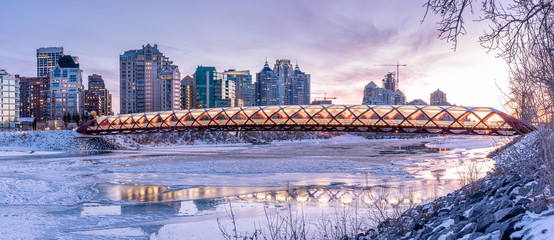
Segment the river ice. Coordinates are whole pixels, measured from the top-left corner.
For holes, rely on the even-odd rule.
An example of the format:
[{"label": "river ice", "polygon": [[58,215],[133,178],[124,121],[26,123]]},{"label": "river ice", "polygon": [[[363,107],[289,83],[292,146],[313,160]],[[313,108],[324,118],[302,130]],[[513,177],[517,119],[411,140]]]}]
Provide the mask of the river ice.
[{"label": "river ice", "polygon": [[352,203],[363,187],[388,185],[408,189],[417,203],[429,201],[459,187],[458,177],[470,161],[482,165],[482,175],[493,166],[493,161],[484,157],[501,142],[501,138],[470,136],[439,137],[423,139],[387,140],[370,140],[357,136],[343,135],[332,139],[283,142],[276,142],[266,145],[237,144],[223,145],[192,145],[105,152],[32,152],[32,147],[0,148],[0,236],[4,239],[54,238],[59,239],[217,239],[222,237],[216,219],[220,219],[224,226],[229,226],[230,220],[226,213],[231,200],[241,231],[251,231],[265,220],[264,208],[279,212],[286,198],[282,192],[296,191],[299,195],[292,203],[301,205],[314,223],[322,211],[331,213]]}]

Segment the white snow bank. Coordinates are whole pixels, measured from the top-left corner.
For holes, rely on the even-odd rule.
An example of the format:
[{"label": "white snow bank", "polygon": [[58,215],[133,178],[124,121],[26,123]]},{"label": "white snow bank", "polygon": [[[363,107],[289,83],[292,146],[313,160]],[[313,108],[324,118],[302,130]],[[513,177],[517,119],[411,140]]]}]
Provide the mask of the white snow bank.
[{"label": "white snow bank", "polygon": [[91,187],[81,186],[77,183],[68,182],[63,184],[53,184],[43,180],[37,179],[19,179],[15,178],[1,177],[0,182],[0,204],[12,204],[16,205],[23,204],[25,205],[30,204],[43,205],[41,204],[56,205],[70,205],[78,203],[86,199],[90,199],[97,192]]},{"label": "white snow bank", "polygon": [[39,131],[17,132],[0,132],[0,146],[4,149],[11,147],[15,147],[19,149],[25,148],[31,150],[49,150],[60,151],[58,150],[66,151],[75,149],[77,145],[76,142],[76,133],[68,130],[62,131]]}]

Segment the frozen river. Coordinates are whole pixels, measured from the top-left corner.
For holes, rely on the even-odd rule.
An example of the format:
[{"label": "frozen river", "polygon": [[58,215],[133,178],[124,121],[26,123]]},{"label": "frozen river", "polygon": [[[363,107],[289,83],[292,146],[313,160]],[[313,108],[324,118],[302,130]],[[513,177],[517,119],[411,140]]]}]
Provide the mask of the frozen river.
[{"label": "frozen river", "polygon": [[239,233],[251,232],[269,222],[266,218],[291,210],[302,215],[313,233],[318,232],[322,221],[339,212],[348,212],[381,198],[388,203],[402,206],[423,203],[446,194],[460,187],[459,179],[469,167],[478,166],[480,174],[485,174],[495,163],[484,157],[501,142],[501,138],[466,136],[442,137],[423,139],[389,140],[369,140],[361,137],[345,135],[331,139],[274,143],[266,145],[237,144],[229,145],[192,145],[167,148],[155,148],[126,151],[65,153],[61,152],[38,152],[29,154],[16,150],[0,150],[0,239],[27,239],[34,238],[59,239],[223,239],[217,219],[228,232],[232,231],[232,222],[229,213],[230,202]]}]

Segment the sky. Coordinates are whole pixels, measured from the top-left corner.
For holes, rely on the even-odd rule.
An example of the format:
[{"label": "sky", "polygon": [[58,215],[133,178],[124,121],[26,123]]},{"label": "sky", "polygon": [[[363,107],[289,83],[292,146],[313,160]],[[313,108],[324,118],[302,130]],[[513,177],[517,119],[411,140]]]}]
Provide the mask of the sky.
[{"label": "sky", "polygon": [[506,64],[478,44],[478,39],[487,25],[468,21],[468,33],[461,38],[456,51],[452,51],[452,45],[438,38],[437,16],[430,16],[422,23],[425,13],[424,0],[403,1],[399,0],[291,0],[269,1],[251,0],[145,1],[141,0],[41,1],[2,0],[2,10],[0,14],[0,67],[11,73],[27,77],[36,76],[36,48],[64,46],[66,54],[78,56],[86,85],[88,75],[101,74],[113,96],[114,111],[119,113],[119,55],[130,49],[138,49],[147,44],[158,44],[159,50],[179,67],[182,77],[192,74],[198,65],[213,66],[220,72],[228,69],[249,70],[253,76],[262,69],[266,58],[272,67],[276,59],[290,59],[293,63],[297,62],[301,70],[311,75],[311,97],[336,96],[335,104],[361,104],[364,86],[373,80],[378,86],[386,73],[396,71],[396,67],[376,65],[401,63],[408,65],[400,68],[400,89],[406,94],[407,100],[420,99],[429,102],[430,93],[438,89],[446,92],[449,103],[465,106],[484,106],[502,109],[502,89],[506,89],[508,77]]}]

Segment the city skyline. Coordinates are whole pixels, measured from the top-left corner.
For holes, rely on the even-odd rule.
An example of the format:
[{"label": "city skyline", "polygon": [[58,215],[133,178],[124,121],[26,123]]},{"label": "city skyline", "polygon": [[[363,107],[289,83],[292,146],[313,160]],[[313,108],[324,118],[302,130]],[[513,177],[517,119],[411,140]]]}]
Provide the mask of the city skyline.
[{"label": "city skyline", "polygon": [[[1,27],[4,33],[26,36],[22,38],[8,38],[0,40],[1,45],[10,47],[0,53],[0,67],[13,74],[29,77],[36,76],[35,50],[41,47],[64,47],[67,54],[79,56],[84,75],[99,74],[104,77],[108,90],[114,94],[113,110],[119,110],[119,55],[130,49],[146,44],[158,44],[161,51],[171,57],[180,70],[182,77],[192,74],[197,65],[214,66],[219,69],[242,69],[257,73],[267,57],[271,60],[286,58],[303,66],[302,70],[312,75],[312,99],[327,92],[328,96],[339,97],[333,102],[339,104],[357,104],[361,102],[364,86],[372,81],[379,81],[385,73],[395,71],[395,67],[379,67],[374,65],[400,62],[409,66],[400,68],[400,85],[409,100],[426,99],[433,90],[439,88],[448,94],[450,103],[467,106],[488,106],[501,109],[499,98],[501,94],[496,85],[503,87],[507,82],[506,65],[478,45],[477,37],[481,32],[477,30],[463,37],[456,52],[451,51],[451,45],[437,38],[435,19],[428,19],[420,25],[425,11],[420,2],[380,1],[370,2],[358,1],[345,4],[319,0],[316,8],[313,1],[301,2],[286,1],[278,3],[261,3],[252,1],[247,4],[235,4],[217,1],[210,4],[169,2],[159,3],[148,10],[130,5],[130,11],[121,12],[126,3],[100,4],[64,2],[48,3],[37,2],[33,8],[14,1],[8,1],[4,4],[11,10],[0,18],[6,22],[19,11],[28,11],[31,16],[31,20],[16,22]],[[69,12],[64,18],[73,18],[77,21],[50,26],[46,30],[38,24],[33,24],[32,19],[46,16],[50,9],[61,7],[67,9],[88,8],[87,12]],[[128,14],[145,13],[156,10],[168,13],[167,21],[175,23],[175,29],[163,26],[155,26],[147,20],[136,18],[125,18]],[[211,19],[200,15],[199,10],[210,8],[221,17]],[[100,19],[93,18],[96,11],[103,11],[104,17]],[[471,98],[466,95],[470,90],[480,98]],[[55,21],[63,16],[47,15]],[[176,12],[189,9],[181,15]]]}]

